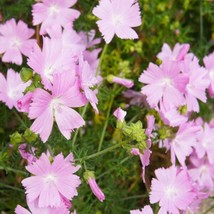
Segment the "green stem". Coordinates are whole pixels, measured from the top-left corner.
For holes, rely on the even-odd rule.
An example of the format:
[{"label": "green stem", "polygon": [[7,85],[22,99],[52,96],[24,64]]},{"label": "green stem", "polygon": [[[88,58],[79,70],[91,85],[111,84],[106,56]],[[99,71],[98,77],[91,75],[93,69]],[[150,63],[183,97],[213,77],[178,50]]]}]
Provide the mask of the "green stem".
[{"label": "green stem", "polygon": [[[74,148],[75,143],[80,129],[81,128],[77,129],[74,135],[72,143],[72,148]],[[89,104],[85,105],[85,107],[83,109],[82,113],[81,114],[82,118],[84,118],[86,112]]]},{"label": "green stem", "polygon": [[21,170],[14,169],[10,167],[1,167],[0,165],[0,170],[3,170],[12,172],[19,173],[24,175],[28,175],[28,173]]},{"label": "green stem", "polygon": [[202,42],[203,38],[203,0],[200,0],[200,48],[202,51],[203,40]]},{"label": "green stem", "polygon": [[99,140],[98,153],[101,149],[102,145],[105,135],[106,130],[109,120],[109,118],[113,102],[114,98],[114,96],[112,96],[110,102],[109,107],[107,113],[106,120],[102,131],[100,141]]},{"label": "green stem", "polygon": [[[113,167],[110,169],[106,171],[97,177],[97,179],[100,179],[101,178],[116,168],[118,165],[114,167]],[[120,165],[124,163],[132,157],[130,157],[129,156],[125,158],[119,162],[119,166]]]},{"label": "green stem", "polygon": [[76,160],[80,160],[83,161],[91,159],[101,155],[109,152],[123,145],[125,143],[123,142],[120,143],[110,147],[98,152],[88,156],[78,159]]},{"label": "green stem", "polygon": [[23,120],[20,116],[16,111],[17,110],[13,110],[13,114],[14,113],[16,117],[22,125],[26,128],[28,128],[24,121]]},{"label": "green stem", "polygon": [[24,190],[20,188],[9,185],[5,184],[1,182],[0,181],[0,186],[3,187],[17,191],[24,192]]},{"label": "green stem", "polygon": [[148,197],[148,194],[142,194],[144,195],[139,195],[131,196],[120,199],[117,199],[120,201],[129,200],[143,198]]},{"label": "green stem", "polygon": [[105,54],[107,50],[108,45],[106,43],[101,54],[100,59],[99,57],[99,62],[98,66],[96,70],[96,76],[97,76],[101,67],[101,64],[103,60]]},{"label": "green stem", "polygon": [[211,206],[211,207],[204,212],[203,213],[203,214],[207,214],[212,210],[214,209],[214,205]]}]

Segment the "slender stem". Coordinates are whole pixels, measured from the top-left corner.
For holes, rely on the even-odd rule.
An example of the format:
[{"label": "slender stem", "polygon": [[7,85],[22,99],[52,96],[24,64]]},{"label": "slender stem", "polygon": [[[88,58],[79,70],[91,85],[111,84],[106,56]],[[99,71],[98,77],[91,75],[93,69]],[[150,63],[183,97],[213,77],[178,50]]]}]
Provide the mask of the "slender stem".
[{"label": "slender stem", "polygon": [[202,42],[203,38],[203,0],[200,0],[200,48],[202,51],[203,40]]},{"label": "slender stem", "polygon": [[114,96],[112,96],[110,102],[109,107],[107,113],[106,119],[102,132],[101,137],[99,142],[98,151],[100,151],[102,146],[103,141],[105,136],[106,129],[109,121],[109,118],[113,102],[114,98]]},{"label": "slender stem", "polygon": [[214,205],[211,206],[211,207],[204,212],[203,213],[203,214],[207,214],[212,210],[214,209]]},{"label": "slender stem", "polygon": [[[114,167],[113,167],[110,169],[106,171],[97,177],[97,179],[100,179],[101,178],[113,170],[114,170],[114,168],[118,167],[116,166]],[[132,157],[130,157],[129,156],[125,158],[119,162],[119,166],[120,165],[124,163]]]},{"label": "slender stem", "polygon": [[1,182],[0,181],[0,186],[10,189],[17,191],[24,192],[24,190],[20,188],[9,185],[5,184]]},{"label": "slender stem", "polygon": [[131,196],[119,199],[119,201],[129,200],[134,199],[143,198],[148,197],[148,194],[142,194],[144,195],[139,195]]},{"label": "slender stem", "polygon": [[[72,143],[72,149],[74,147],[76,140],[80,129],[81,128],[77,129],[74,135]],[[89,104],[85,105],[85,107],[83,109],[83,110],[81,114],[82,118],[84,118],[86,112]]]},{"label": "slender stem", "polygon": [[22,125],[26,128],[28,128],[24,121],[23,120],[20,116],[16,111],[17,110],[13,110],[13,114],[14,113],[16,117]]},{"label": "slender stem", "polygon": [[105,54],[108,46],[106,43],[105,45],[102,52],[100,57],[98,66],[96,70],[96,76],[97,76],[101,67],[101,64],[103,60]]},{"label": "slender stem", "polygon": [[12,172],[19,173],[24,175],[28,175],[28,173],[21,170],[10,168],[12,167],[1,167],[0,165],[0,170],[11,171]]},{"label": "slender stem", "polygon": [[110,147],[98,152],[88,156],[78,159],[76,160],[82,160],[83,161],[91,159],[101,155],[109,152],[123,145],[124,144],[126,143],[122,142],[120,143]]}]

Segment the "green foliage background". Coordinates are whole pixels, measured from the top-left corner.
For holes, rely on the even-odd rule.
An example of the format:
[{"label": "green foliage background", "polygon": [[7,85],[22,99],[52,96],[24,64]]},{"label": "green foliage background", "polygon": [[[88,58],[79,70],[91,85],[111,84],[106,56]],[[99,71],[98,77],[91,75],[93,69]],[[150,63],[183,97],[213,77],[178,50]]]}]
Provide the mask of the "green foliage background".
[{"label": "green foliage background", "polygon": [[[88,107],[84,117],[87,122],[86,126],[79,130],[75,144],[73,141],[75,133],[73,133],[70,141],[66,141],[55,126],[51,136],[45,145],[38,138],[28,143],[36,148],[38,155],[50,148],[54,156],[62,151],[64,155],[73,152],[78,163],[82,166],[78,173],[82,180],[82,184],[79,189],[79,196],[74,199],[72,203],[78,214],[124,214],[129,213],[130,209],[136,209],[148,204],[148,192],[149,186],[144,186],[141,179],[141,168],[139,158],[130,156],[127,148],[121,147],[82,162],[82,158],[97,152],[104,125],[107,124],[101,151],[120,142],[120,139],[112,139],[116,126],[116,119],[111,115],[118,106],[124,106],[128,101],[121,95],[125,88],[111,85],[105,80],[99,90],[99,115],[95,115],[90,106]],[[142,26],[136,29],[139,35],[139,40],[122,40],[115,37],[108,47],[101,66],[102,74],[104,78],[111,74],[133,79],[135,83],[134,89],[139,91],[142,85],[138,82],[138,78],[142,71],[147,67],[149,62],[156,62],[156,55],[160,50],[164,42],[174,46],[176,42],[191,44],[191,49],[200,59],[213,50],[214,28],[214,1],[190,0],[139,0],[142,13]],[[17,131],[22,135],[31,124],[25,115],[18,114],[15,110],[10,111],[0,102],[0,211],[13,214],[17,203],[26,207],[24,191],[20,181],[29,175],[25,169],[26,162],[22,160],[17,150],[20,142],[16,142],[18,134],[12,135]],[[2,23],[11,18],[22,19],[32,27],[31,6],[34,0],[0,0],[0,12],[3,18]],[[79,0],[75,6],[82,14],[75,24],[76,31],[88,31],[92,29],[97,29],[96,19],[91,12],[98,1],[84,0]],[[83,178],[86,166],[88,170],[95,171],[96,178],[107,199],[102,203],[95,198]],[[148,183],[157,167],[169,165],[168,155],[154,148],[151,163],[146,172]],[[146,108],[133,106],[128,109],[127,121],[135,122],[140,120],[145,124]],[[210,100],[208,105],[201,104],[201,115],[208,121],[212,116],[213,104]],[[20,71],[21,67],[0,63],[0,71],[5,73],[9,67],[13,67],[16,71]],[[98,29],[97,36],[101,36]],[[105,45],[103,41],[100,47]]]}]

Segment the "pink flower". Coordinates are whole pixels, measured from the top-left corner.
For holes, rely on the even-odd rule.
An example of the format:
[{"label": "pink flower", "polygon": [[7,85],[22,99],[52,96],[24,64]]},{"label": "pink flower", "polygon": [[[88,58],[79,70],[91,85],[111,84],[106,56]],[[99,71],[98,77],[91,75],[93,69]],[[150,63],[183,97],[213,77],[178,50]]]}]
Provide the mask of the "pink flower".
[{"label": "pink flower", "polygon": [[70,72],[70,76],[75,76],[75,64],[73,56],[69,51],[65,51],[63,47],[62,41],[59,39],[51,39],[44,37],[43,40],[43,46],[42,51],[38,45],[35,45],[34,50],[29,57],[28,61],[28,65],[37,73],[41,76],[43,85],[46,89],[50,89],[53,82],[53,75],[56,73],[61,73]]},{"label": "pink flower", "polygon": [[197,99],[198,99],[205,103],[207,99],[206,94],[206,90],[209,86],[210,82],[207,75],[207,71],[202,67],[200,66],[197,58],[196,57],[192,59],[186,59],[183,64],[181,69],[188,77],[189,79],[186,85],[185,91],[185,95],[187,106],[188,111],[192,111],[199,112],[199,105]]},{"label": "pink flower", "polygon": [[56,0],[42,0],[42,2],[40,3],[36,3],[33,7],[32,13],[33,15],[33,24],[36,25],[41,24],[40,34],[43,35],[48,32],[46,31],[48,30],[61,31],[61,27],[65,27],[69,25],[69,27],[72,27],[73,23],[73,21],[79,17],[80,13],[79,11],[69,8],[71,7],[75,4],[77,0],[60,0],[62,1]]},{"label": "pink flower", "polygon": [[114,111],[113,115],[120,121],[123,122],[125,117],[127,113],[127,112],[121,109],[122,108],[118,108]]},{"label": "pink flower", "polygon": [[16,24],[16,23],[15,19],[10,19],[4,24],[0,25],[0,54],[3,54],[2,61],[5,62],[9,62],[14,63],[18,65],[22,65],[22,54],[26,56],[28,56],[32,50],[33,47],[35,43],[35,39],[30,39],[33,35],[34,34],[34,30],[33,29],[29,29],[27,25],[21,20]]},{"label": "pink flower", "polygon": [[162,48],[161,52],[157,55],[157,58],[161,59],[162,61],[166,60],[179,61],[184,60],[184,59],[186,55],[189,50],[190,46],[189,44],[182,44],[176,43],[176,44],[173,49],[172,51],[168,44],[164,43],[162,47]]},{"label": "pink flower", "polygon": [[17,101],[17,106],[20,112],[24,112],[29,113],[30,104],[32,99],[33,93],[31,92],[27,92],[24,96]]},{"label": "pink flower", "polygon": [[167,212],[170,214],[179,214],[181,210],[182,211],[185,211],[195,198],[195,194],[193,191],[193,189],[190,178],[185,170],[178,170],[175,166],[171,166],[171,167],[167,169],[161,168],[155,170],[155,172],[157,179],[153,178],[152,181],[150,196],[150,203],[155,203],[159,202],[160,209],[158,213],[159,214],[166,214]]},{"label": "pink flower", "polygon": [[148,84],[143,87],[142,88],[141,92],[147,96],[147,100],[151,107],[156,107],[161,100],[165,106],[180,106],[184,104],[185,102],[182,92],[183,92],[188,79],[180,73],[180,70],[176,63],[171,61],[164,61],[162,65],[159,68],[156,64],[150,63],[148,69],[142,73],[139,79],[139,81],[145,84]]},{"label": "pink flower", "polygon": [[22,181],[22,183],[26,190],[26,192],[29,202],[35,202],[35,200],[38,200],[38,208],[52,207],[50,208],[60,207],[64,205],[64,198],[67,200],[71,200],[73,197],[78,195],[77,191],[77,187],[81,184],[80,178],[76,175],[73,174],[80,168],[75,166],[72,162],[64,158],[62,154],[60,154],[53,158],[53,162],[50,161],[47,155],[44,152],[37,161],[30,165],[26,166],[26,168],[33,176],[27,178]]},{"label": "pink flower", "polygon": [[30,212],[26,209],[19,205],[16,207],[15,212],[17,214],[69,214],[69,211],[63,203],[60,207],[54,208],[50,207],[46,207],[42,208],[38,207],[38,200],[38,199],[31,202],[28,199],[27,202],[28,206],[31,212]]},{"label": "pink flower", "polygon": [[23,159],[27,160],[28,164],[31,164],[37,160],[34,153],[35,152],[35,148],[34,147],[30,147],[30,150],[32,151],[27,151],[27,144],[21,144],[18,149],[20,154],[21,155]]},{"label": "pink flower", "polygon": [[194,146],[196,150],[196,152],[199,158],[204,158],[202,157],[207,156],[208,160],[210,164],[214,164],[214,132],[214,128],[210,127],[210,125],[206,123],[204,123],[202,132],[200,134],[198,137],[198,141]]},{"label": "pink flower", "polygon": [[155,117],[152,115],[147,115],[146,118],[147,123],[147,127],[145,133],[148,137],[151,137],[151,134],[154,128],[155,122]]},{"label": "pink flower", "polygon": [[104,194],[98,185],[95,179],[96,178],[91,177],[88,179],[88,183],[94,195],[102,202],[105,200],[105,196]]},{"label": "pink flower", "polygon": [[110,43],[115,33],[119,38],[124,39],[134,39],[138,38],[138,36],[134,30],[133,31],[132,27],[136,27],[141,25],[141,21],[140,10],[138,2],[134,0],[128,0],[124,1],[118,0],[102,0],[98,3],[100,4],[94,8],[92,12],[96,16],[100,19],[97,23],[100,31],[105,39],[106,43]]},{"label": "pink flower", "polygon": [[165,124],[170,126],[175,127],[179,126],[187,122],[188,118],[187,116],[181,115],[178,111],[176,107],[172,106],[167,106],[167,107],[161,102],[160,101],[160,105],[159,109],[158,106],[156,109],[158,112],[162,120]]},{"label": "pink flower", "polygon": [[208,72],[208,74],[210,82],[209,89],[209,93],[211,97],[214,97],[214,52],[213,52],[207,56],[205,56],[203,60],[205,65],[205,67]]},{"label": "pink flower", "polygon": [[190,158],[190,163],[191,168],[188,171],[193,181],[197,182],[197,184],[201,190],[206,191],[212,193],[214,190],[214,164],[211,164],[208,162],[206,157],[199,159],[196,155],[192,155]]},{"label": "pink flower", "polygon": [[131,209],[130,214],[153,214],[153,212],[150,206],[148,205],[146,206],[140,210],[139,209],[137,210],[132,210]]},{"label": "pink flower", "polygon": [[79,60],[79,64],[77,74],[79,76],[80,88],[82,89],[87,100],[89,101],[93,108],[96,113],[100,113],[99,112],[97,107],[98,101],[96,94],[96,90],[92,90],[91,88],[95,86],[98,82],[97,78],[96,77],[96,70],[92,70],[90,66],[87,61],[84,61],[82,55]]},{"label": "pink flower", "polygon": [[193,148],[197,142],[197,138],[199,135],[201,131],[201,126],[194,125],[193,123],[185,123],[180,126],[174,138],[175,139],[172,139],[170,143],[171,155],[171,160],[174,165],[176,162],[175,157],[179,158],[178,159],[178,160],[182,166],[185,166],[185,162],[186,158],[187,157],[192,153],[193,149]]},{"label": "pink flower", "polygon": [[132,80],[127,79],[118,77],[111,75],[110,74],[107,78],[110,83],[116,83],[123,86],[127,88],[130,88],[134,86],[134,84]]},{"label": "pink flower", "polygon": [[29,119],[35,119],[31,127],[31,130],[36,133],[39,134],[43,142],[46,142],[49,137],[50,136],[54,121],[54,117],[60,131],[66,139],[70,139],[70,135],[71,131],[84,125],[85,123],[82,117],[74,110],[70,107],[80,107],[88,103],[80,91],[77,82],[74,82],[70,73],[67,72],[62,74],[55,74],[53,80],[53,85],[51,89],[51,94],[44,90],[39,88],[35,89],[29,111]]},{"label": "pink flower", "polygon": [[0,101],[4,102],[7,105],[9,109],[12,109],[14,106],[18,111],[17,102],[21,97],[23,97],[23,93],[27,87],[31,84],[31,81],[29,81],[25,83],[21,80],[20,74],[15,72],[13,69],[9,69],[7,72],[7,76],[6,80],[5,78],[0,72]]}]

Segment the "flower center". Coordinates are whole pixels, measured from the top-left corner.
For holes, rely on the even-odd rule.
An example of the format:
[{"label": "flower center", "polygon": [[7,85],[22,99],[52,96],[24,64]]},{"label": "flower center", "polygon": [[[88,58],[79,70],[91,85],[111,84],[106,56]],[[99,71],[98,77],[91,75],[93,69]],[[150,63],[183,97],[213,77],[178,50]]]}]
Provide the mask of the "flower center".
[{"label": "flower center", "polygon": [[10,89],[7,94],[8,94],[8,97],[12,98],[10,99],[15,99],[19,98],[19,94],[20,94],[19,90],[15,89]]},{"label": "flower center", "polygon": [[49,7],[48,11],[49,15],[55,16],[56,15],[59,13],[59,7],[57,5],[53,5]]},{"label": "flower center", "polygon": [[44,73],[45,77],[47,77],[51,82],[53,79],[53,70],[54,70],[52,66],[47,66],[46,68],[45,66]]},{"label": "flower center", "polygon": [[165,87],[167,86],[168,87],[172,85],[172,82],[170,78],[166,77],[161,80],[161,85]]},{"label": "flower center", "polygon": [[15,39],[14,37],[11,41],[11,47],[14,47],[19,48],[21,46],[21,42],[20,39],[15,37]]},{"label": "flower center", "polygon": [[172,186],[168,186],[165,191],[166,197],[170,199],[176,197],[177,195],[177,190]]},{"label": "flower center", "polygon": [[54,98],[51,102],[51,104],[50,104],[53,111],[54,113],[56,111],[60,113],[62,110],[61,105],[62,107],[62,104],[59,98]]},{"label": "flower center", "polygon": [[119,15],[115,15],[113,16],[112,17],[112,22],[114,26],[117,26],[121,24],[123,20],[123,18]]},{"label": "flower center", "polygon": [[49,184],[51,183],[55,183],[55,182],[57,178],[56,176],[52,174],[48,174],[45,178],[45,182]]},{"label": "flower center", "polygon": [[210,75],[211,80],[214,80],[214,69],[209,72],[209,77]]}]

